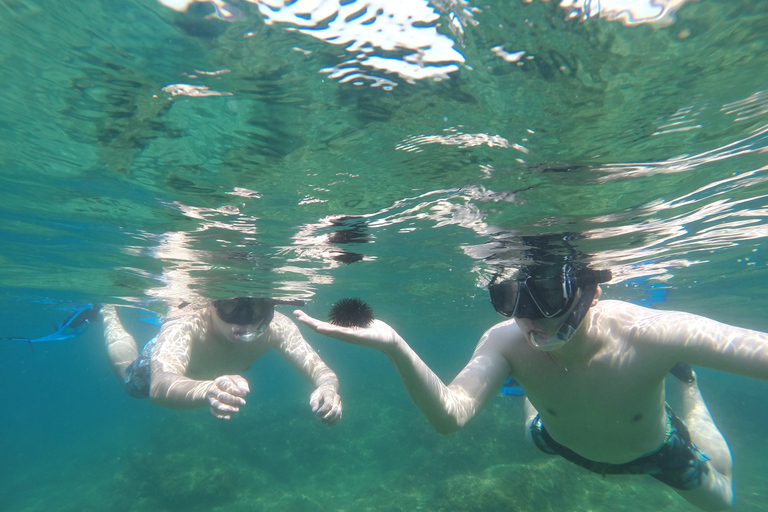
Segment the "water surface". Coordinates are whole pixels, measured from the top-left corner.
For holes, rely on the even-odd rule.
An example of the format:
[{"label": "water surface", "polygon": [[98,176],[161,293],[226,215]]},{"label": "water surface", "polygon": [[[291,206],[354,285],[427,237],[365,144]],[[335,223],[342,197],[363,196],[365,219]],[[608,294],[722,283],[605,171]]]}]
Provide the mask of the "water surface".
[{"label": "water surface", "polygon": [[[768,126],[768,6],[754,1],[661,2],[667,10],[644,1],[586,2],[323,2],[312,12],[309,2],[194,2],[183,12],[172,2],[0,2],[0,218],[1,336],[43,337],[81,303],[113,303],[162,314],[182,301],[246,294],[305,299],[309,313],[323,317],[339,297],[360,296],[401,333],[445,381],[462,367],[483,331],[498,320],[483,287],[494,267],[483,255],[485,244],[532,235],[569,236],[594,265],[614,271],[605,296],[691,312],[765,332],[767,261],[764,255]],[[684,502],[649,478],[603,479],[535,452],[522,441],[521,402],[501,395],[465,430],[448,438],[436,435],[410,402],[386,357],[304,333],[341,378],[345,419],[332,430],[316,423],[306,404],[310,390],[279,357],[269,355],[246,374],[256,392],[240,418],[220,425],[203,410],[180,413],[126,397],[107,368],[98,328],[80,337],[46,344],[4,343],[0,348],[0,393],[6,410],[0,431],[3,485],[0,498],[8,510],[617,510],[689,510]],[[763,510],[765,383],[701,370],[702,390],[735,455],[736,511]],[[139,309],[124,309],[126,323],[142,342],[154,335]]]}]

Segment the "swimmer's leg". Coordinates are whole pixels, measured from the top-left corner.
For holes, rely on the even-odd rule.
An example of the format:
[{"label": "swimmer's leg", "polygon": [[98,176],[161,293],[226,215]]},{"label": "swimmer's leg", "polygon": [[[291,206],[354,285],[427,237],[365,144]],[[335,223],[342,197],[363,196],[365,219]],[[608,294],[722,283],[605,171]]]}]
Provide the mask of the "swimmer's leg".
[{"label": "swimmer's leg", "polygon": [[113,372],[120,382],[123,382],[127,368],[132,362],[138,358],[138,350],[137,345],[134,339],[123,327],[115,310],[114,306],[103,306],[101,312],[104,324],[104,332],[105,342],[110,363]]},{"label": "swimmer's leg", "polygon": [[732,471],[732,456],[726,441],[716,426],[706,405],[697,384],[697,376],[692,372],[693,377],[692,382],[677,381],[683,400],[683,418],[688,428],[692,440],[698,448],[707,454],[712,459],[706,463],[710,469],[709,473],[703,477],[702,485],[698,488],[693,490],[676,490],[681,496],[691,503],[704,510],[726,510],[732,507],[733,502]]}]

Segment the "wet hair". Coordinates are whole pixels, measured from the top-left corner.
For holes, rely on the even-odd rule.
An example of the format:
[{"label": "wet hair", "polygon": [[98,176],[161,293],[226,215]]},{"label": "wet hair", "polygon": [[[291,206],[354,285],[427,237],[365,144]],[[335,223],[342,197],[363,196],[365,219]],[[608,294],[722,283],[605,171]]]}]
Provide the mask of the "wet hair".
[{"label": "wet hair", "polygon": [[505,232],[497,235],[491,243],[485,246],[486,255],[484,259],[490,264],[495,274],[492,280],[498,282],[505,279],[523,279],[530,277],[537,279],[554,279],[561,278],[565,267],[568,266],[568,274],[578,288],[587,288],[597,284],[610,281],[612,277],[610,270],[595,270],[589,266],[589,255],[581,251],[576,245],[577,241],[584,238],[580,233],[574,232],[532,235],[515,235]]}]

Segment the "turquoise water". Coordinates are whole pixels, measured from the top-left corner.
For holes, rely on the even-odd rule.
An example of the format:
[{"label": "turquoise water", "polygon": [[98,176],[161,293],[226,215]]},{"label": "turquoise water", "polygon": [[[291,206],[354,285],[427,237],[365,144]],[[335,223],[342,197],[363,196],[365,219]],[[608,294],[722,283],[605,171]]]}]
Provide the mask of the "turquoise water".
[{"label": "turquoise water", "polygon": [[[768,188],[768,5],[758,1],[690,1],[654,25],[638,0],[631,15],[611,22],[608,0],[584,20],[554,2],[420,3],[327,3],[329,18],[296,15],[304,4],[234,2],[235,16],[216,17],[211,3],[195,3],[184,14],[156,2],[54,2],[4,0],[0,2],[0,303],[0,336],[38,337],[49,333],[80,303],[113,303],[162,313],[180,301],[248,294],[304,299],[308,313],[322,317],[340,297],[360,296],[403,335],[446,382],[464,365],[481,333],[499,319],[482,288],[491,269],[476,248],[506,235],[579,233],[577,248],[616,276],[604,289],[606,297],[631,300],[656,299],[655,307],[687,311],[768,332],[764,312],[768,260],[763,249]],[[58,510],[306,510],[461,511],[484,510],[692,510],[685,502],[650,478],[599,478],[563,461],[545,457],[523,443],[521,399],[499,395],[478,418],[457,435],[438,436],[411,403],[385,356],[304,333],[340,378],[345,418],[333,429],[317,423],[306,404],[310,390],[279,357],[270,354],[247,371],[253,397],[236,420],[219,424],[204,410],[180,413],[126,397],[107,367],[98,328],[74,339],[41,344],[5,341],[0,347],[0,448],[0,508],[17,511]],[[765,510],[765,383],[703,370],[700,387],[735,456],[736,511]],[[137,309],[124,309],[127,327],[143,341],[154,334]]]}]

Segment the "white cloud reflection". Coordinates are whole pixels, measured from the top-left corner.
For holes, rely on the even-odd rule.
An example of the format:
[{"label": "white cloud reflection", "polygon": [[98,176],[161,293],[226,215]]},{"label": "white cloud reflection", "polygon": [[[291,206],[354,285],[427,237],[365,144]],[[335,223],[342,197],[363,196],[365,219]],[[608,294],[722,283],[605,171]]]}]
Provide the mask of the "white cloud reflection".
[{"label": "white cloud reflection", "polygon": [[231,96],[234,94],[227,92],[222,92],[209,89],[207,86],[198,86],[187,84],[171,84],[162,88],[163,91],[170,94],[174,97],[179,95],[193,97],[224,96]]},{"label": "white cloud reflection", "polygon": [[721,110],[727,115],[735,115],[736,122],[749,120],[755,118],[768,114],[768,89],[759,91],[746,98],[724,105]]},{"label": "white cloud reflection", "polygon": [[753,131],[749,136],[717,148],[694,155],[681,155],[659,162],[648,162],[608,164],[598,167],[595,171],[606,174],[598,181],[605,182],[614,180],[673,173],[688,172],[703,164],[715,162],[753,153],[764,153],[768,144],[768,124]]},{"label": "white cloud reflection", "polygon": [[[256,5],[266,24],[301,33],[326,43],[344,47],[349,57],[338,64],[319,70],[342,83],[363,84],[390,89],[397,85],[394,75],[410,83],[426,79],[445,80],[465,63],[465,57],[455,46],[463,47],[466,27],[480,25],[475,15],[482,11],[463,0],[242,0]],[[643,24],[668,25],[674,21],[674,13],[688,0],[561,0],[560,5],[566,12],[566,19],[584,20],[596,18],[620,22],[627,26]],[[183,13],[195,2],[211,3],[214,12],[211,16],[228,22],[243,18],[243,12],[224,0],[158,0],[162,5]],[[502,59],[520,65],[523,58],[530,58],[524,50],[506,51],[501,44],[489,49]],[[202,92],[180,90],[179,94],[202,96]],[[298,48],[307,55],[312,53]]]},{"label": "white cloud reflection", "polygon": [[[427,78],[442,79],[455,72],[464,61],[464,57],[454,46],[454,40],[438,31],[437,27],[441,14],[430,2],[423,0],[245,0],[257,6],[266,24],[276,24],[287,30],[296,31],[331,44],[342,46],[354,56],[337,65],[320,70],[341,82],[366,83],[387,88],[395,86],[396,82],[375,73],[381,72],[395,74],[410,82]],[[443,0],[437,3],[449,20],[449,29],[457,37],[462,38],[465,25],[474,24],[473,11],[464,1]],[[231,21],[240,17],[240,11],[222,0],[158,0],[162,5],[184,13],[194,1],[211,2],[216,12],[216,16],[225,21]]]},{"label": "white cloud reflection", "polygon": [[464,62],[464,56],[455,49],[453,40],[437,31],[437,25],[440,15],[428,2],[421,0],[360,0],[354,1],[326,0],[299,0],[292,2],[280,0],[250,0],[256,3],[267,24],[282,24],[291,29],[335,45],[344,46],[347,51],[357,55],[341,64],[322,70],[343,82],[374,79],[374,84],[390,86],[395,83],[380,78],[376,80],[363,69],[369,68],[396,74],[409,81],[420,80],[426,78],[443,78],[458,69],[458,65]]},{"label": "white cloud reflection", "polygon": [[670,25],[674,20],[674,13],[684,5],[687,0],[562,0],[559,5],[566,10],[569,18],[583,20],[590,18],[599,17],[609,21],[618,21],[627,26],[649,23],[662,26]]},{"label": "white cloud reflection", "polygon": [[470,134],[462,132],[455,128],[451,127],[443,130],[448,135],[419,135],[411,136],[404,140],[396,146],[396,149],[409,152],[420,152],[424,149],[420,146],[431,144],[436,144],[452,146],[457,146],[461,148],[466,148],[483,145],[490,147],[510,148],[515,149],[528,155],[529,151],[526,147],[516,143],[511,143],[505,138],[498,135],[489,135],[484,133]]}]

